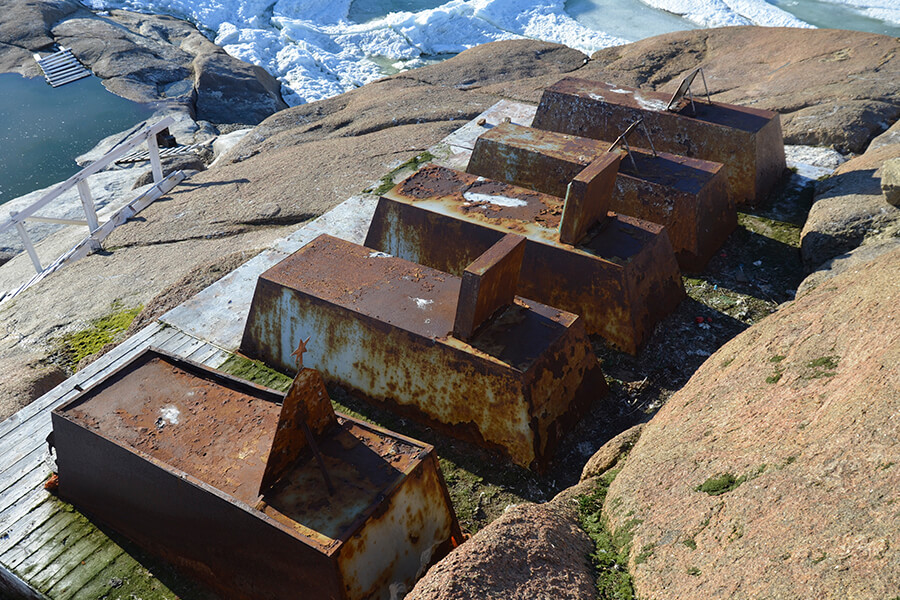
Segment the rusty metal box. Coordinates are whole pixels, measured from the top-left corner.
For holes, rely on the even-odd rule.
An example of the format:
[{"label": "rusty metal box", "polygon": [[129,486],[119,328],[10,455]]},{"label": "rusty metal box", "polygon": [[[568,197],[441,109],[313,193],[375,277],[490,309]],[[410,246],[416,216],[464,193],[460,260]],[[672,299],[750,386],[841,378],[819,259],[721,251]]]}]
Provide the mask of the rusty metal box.
[{"label": "rusty metal box", "polygon": [[[737,225],[736,209],[726,190],[726,174],[720,163],[631,147],[629,156],[620,162],[614,190],[610,190],[609,210],[664,225],[680,267],[691,272],[701,271]],[[504,122],[478,137],[467,169],[470,173],[558,196],[564,197],[571,182],[598,157],[604,156],[612,142],[541,130]]]},{"label": "rusty metal box", "polygon": [[[430,561],[439,557],[460,535],[432,447],[345,416],[334,414],[318,373],[306,368],[297,379],[318,400],[320,408],[310,414],[321,464],[326,466],[335,492],[330,494],[309,448],[299,447],[285,460],[285,436],[293,437],[297,419],[285,418],[280,394],[185,360],[148,349],[51,414],[57,457],[60,495],[97,519],[215,589],[223,598],[246,599],[306,598],[345,599],[390,598],[391,590],[408,589]],[[280,456],[282,477],[269,486],[262,481]],[[294,404],[294,410],[309,413],[309,408]]]},{"label": "rusty metal box", "polygon": [[595,225],[577,245],[559,242],[559,227],[564,199],[431,164],[409,177],[380,198],[366,240],[366,245],[449,273],[460,274],[467,264],[510,231],[527,238],[519,285],[520,295],[581,315],[588,333],[600,335],[623,351],[635,354],[660,320],[673,311],[685,295],[678,266],[664,226],[611,212],[604,223]]},{"label": "rusty metal box", "polygon": [[614,140],[636,119],[641,118],[649,130],[656,148],[673,154],[722,163],[726,166],[730,196],[736,204],[758,204],[764,201],[775,184],[780,180],[786,167],[783,139],[779,115],[771,111],[715,102],[698,101],[668,110],[670,95],[576,78],[565,78],[544,90],[533,124],[536,128],[603,140]]},{"label": "rusty metal box", "polygon": [[519,297],[466,340],[453,336],[461,285],[461,278],[323,234],[259,276],[241,346],[241,352],[285,372],[294,369],[293,350],[301,340],[311,339],[306,349],[309,364],[331,379],[397,414],[425,423],[446,434],[490,448],[521,466],[545,469],[561,436],[580,418],[594,401],[606,395],[606,383],[579,316]]}]

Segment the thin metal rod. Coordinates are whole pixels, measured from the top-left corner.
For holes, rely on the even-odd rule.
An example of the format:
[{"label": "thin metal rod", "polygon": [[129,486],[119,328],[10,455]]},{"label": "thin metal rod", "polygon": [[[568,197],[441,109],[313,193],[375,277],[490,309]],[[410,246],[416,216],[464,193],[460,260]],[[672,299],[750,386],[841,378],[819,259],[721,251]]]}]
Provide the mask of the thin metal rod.
[{"label": "thin metal rod", "polygon": [[640,122],[641,126],[647,139],[653,153],[654,157],[658,157],[658,154],[652,141],[650,133],[648,129],[641,118]]},{"label": "thin metal rod", "polygon": [[630,147],[628,144],[627,139],[623,138],[623,144],[626,148],[627,154],[633,166],[635,173],[640,173],[638,168]]},{"label": "thin metal rod", "polygon": [[702,68],[698,68],[703,82],[708,103],[712,104],[709,92],[705,78]]},{"label": "thin metal rod", "polygon": [[306,421],[304,419],[301,423],[311,451],[316,459],[319,467],[323,475],[329,494],[330,495],[334,495],[335,489],[333,485],[321,454],[313,437],[313,435]]}]

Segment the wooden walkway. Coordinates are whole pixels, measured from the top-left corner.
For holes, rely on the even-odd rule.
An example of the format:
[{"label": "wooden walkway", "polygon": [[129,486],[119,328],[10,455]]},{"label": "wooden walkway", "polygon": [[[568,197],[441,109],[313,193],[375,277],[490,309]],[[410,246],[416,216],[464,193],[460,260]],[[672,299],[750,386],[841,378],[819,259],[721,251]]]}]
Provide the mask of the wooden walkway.
[{"label": "wooden walkway", "polygon": [[38,54],[33,55],[36,61],[42,70],[47,81],[52,87],[57,87],[90,76],[92,73],[81,64],[68,48],[61,48],[58,52],[43,58]]},{"label": "wooden walkway", "polygon": [[[158,148],[160,158],[192,154],[197,152],[204,147],[209,145],[208,141],[199,143],[187,145],[180,145],[169,148]],[[118,164],[124,164],[142,162],[150,160],[150,151],[146,148],[135,150],[135,151],[115,161]]]},{"label": "wooden walkway", "polygon": [[123,343],[10,418],[0,424],[0,455],[3,459],[0,475],[0,597],[49,598],[53,600],[94,600],[101,597],[143,597],[152,590],[154,597],[177,597],[133,557],[69,505],[44,490],[43,485],[52,472],[52,465],[45,440],[51,429],[50,411],[78,394],[75,385],[86,388],[145,348],[152,345],[214,368],[219,367],[229,356],[228,352],[157,321]]}]

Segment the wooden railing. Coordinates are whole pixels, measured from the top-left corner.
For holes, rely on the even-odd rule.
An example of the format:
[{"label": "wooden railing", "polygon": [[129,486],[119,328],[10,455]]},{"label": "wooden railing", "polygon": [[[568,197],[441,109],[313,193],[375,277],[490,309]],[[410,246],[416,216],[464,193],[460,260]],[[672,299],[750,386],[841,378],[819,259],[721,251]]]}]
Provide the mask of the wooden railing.
[{"label": "wooden railing", "polygon": [[[159,153],[156,134],[174,123],[173,117],[167,117],[159,122],[146,128],[110,151],[100,159],[86,167],[59,185],[40,199],[21,211],[9,211],[10,218],[0,224],[0,233],[12,228],[16,229],[37,273],[42,274],[45,270],[42,266],[33,243],[25,228],[25,222],[30,221],[68,225],[83,225],[88,227],[88,235],[79,246],[86,247],[87,251],[100,249],[100,243],[123,219],[112,219],[101,225],[98,220],[93,198],[88,185],[88,177],[102,170],[141,144],[147,143],[154,186],[129,204],[132,215],[170,190],[185,177],[179,171],[164,179]],[[73,187],[77,188],[85,214],[85,220],[45,217],[34,214]],[[51,266],[60,263],[58,258]]]}]

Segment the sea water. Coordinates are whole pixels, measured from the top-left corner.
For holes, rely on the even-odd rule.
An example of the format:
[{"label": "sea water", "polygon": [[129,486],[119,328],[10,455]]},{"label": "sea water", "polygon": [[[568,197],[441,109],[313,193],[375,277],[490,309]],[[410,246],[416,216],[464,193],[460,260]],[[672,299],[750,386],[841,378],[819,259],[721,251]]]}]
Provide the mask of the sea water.
[{"label": "sea water", "polygon": [[153,113],[146,106],[126,100],[107,91],[96,77],[90,77],[56,88],[49,86],[43,78],[27,78],[12,73],[0,74],[0,203],[66,179],[80,170],[74,159],[108,135],[128,129]]}]

